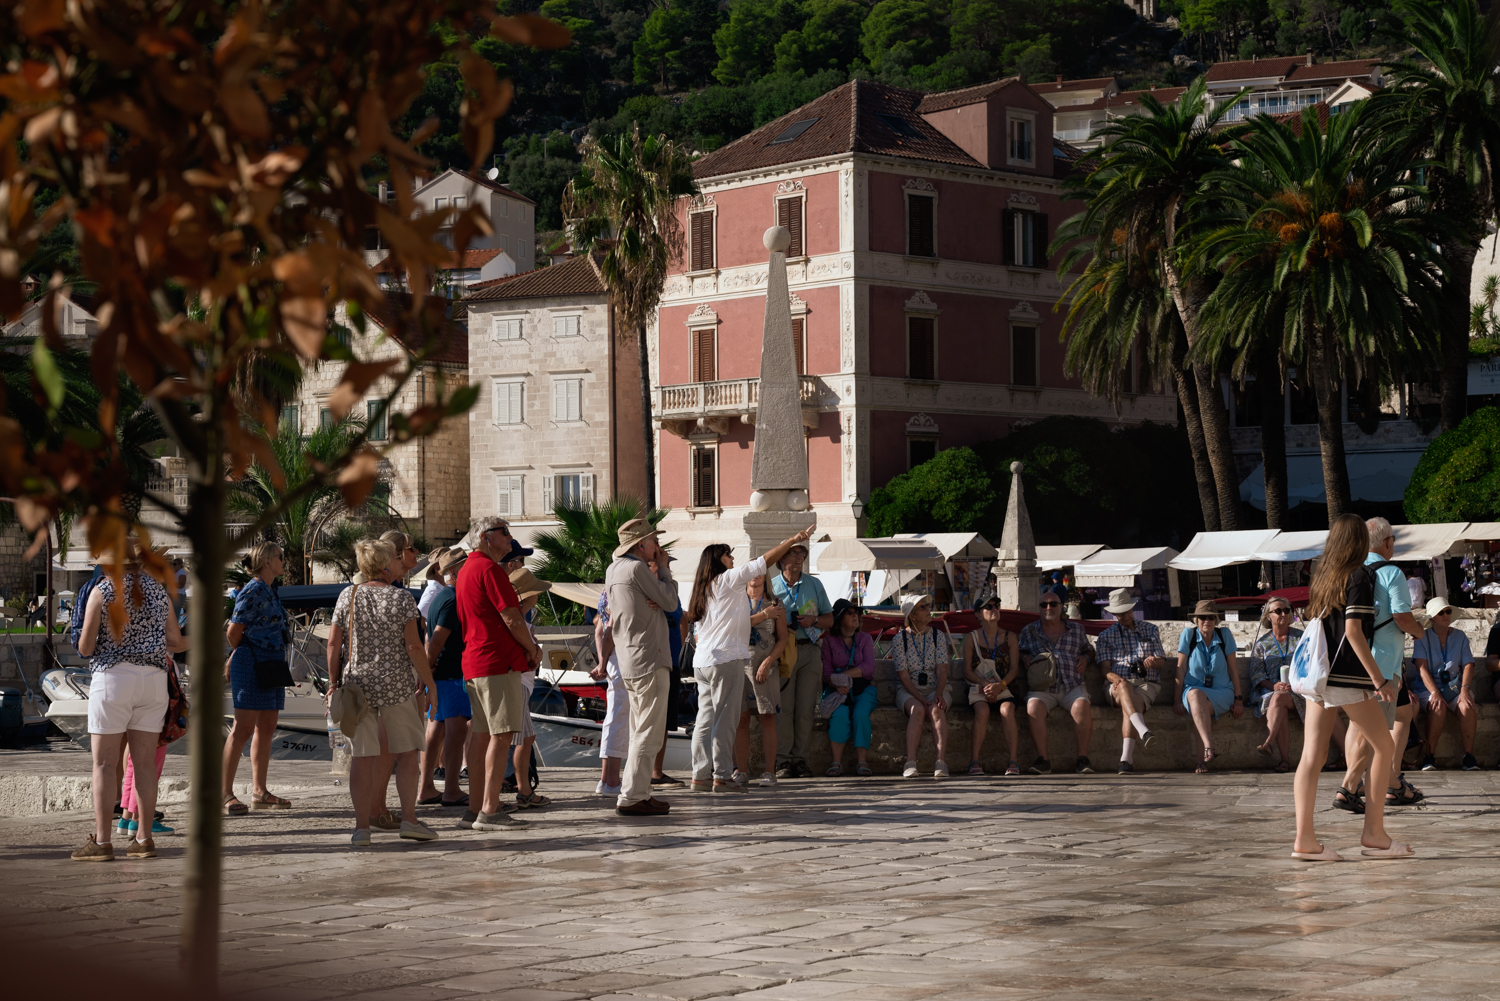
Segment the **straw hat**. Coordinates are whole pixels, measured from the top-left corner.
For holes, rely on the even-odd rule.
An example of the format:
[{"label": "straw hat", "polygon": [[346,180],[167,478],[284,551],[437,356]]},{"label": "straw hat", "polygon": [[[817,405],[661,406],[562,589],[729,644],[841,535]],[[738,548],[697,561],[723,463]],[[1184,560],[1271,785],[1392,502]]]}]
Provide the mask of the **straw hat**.
[{"label": "straw hat", "polygon": [[509,578],[517,593],[518,598],[523,600],[528,597],[550,591],[552,587],[551,583],[537,579],[528,569],[522,567],[512,572]]},{"label": "straw hat", "polygon": [[1106,611],[1112,614],[1120,614],[1132,610],[1137,606],[1138,602],[1129,588],[1121,588],[1110,591],[1108,602],[1105,607]]},{"label": "straw hat", "polygon": [[1196,618],[1200,616],[1211,616],[1216,619],[1222,618],[1214,601],[1210,599],[1205,599],[1197,602],[1193,612],[1193,617]]},{"label": "straw hat", "polygon": [[439,546],[426,555],[426,566],[424,574],[424,579],[441,582],[440,559],[450,551],[448,547]]},{"label": "straw hat", "polygon": [[460,548],[453,548],[444,553],[437,562],[437,568],[438,580],[461,567],[469,555]]},{"label": "straw hat", "polygon": [[352,737],[369,710],[368,701],[360,685],[354,682],[348,682],[335,689],[337,695],[330,703],[330,714],[332,721],[345,736]]},{"label": "straw hat", "polygon": [[661,532],[645,518],[636,518],[626,522],[618,531],[619,544],[613,554],[614,558],[621,558],[637,545],[647,539],[659,536]]}]

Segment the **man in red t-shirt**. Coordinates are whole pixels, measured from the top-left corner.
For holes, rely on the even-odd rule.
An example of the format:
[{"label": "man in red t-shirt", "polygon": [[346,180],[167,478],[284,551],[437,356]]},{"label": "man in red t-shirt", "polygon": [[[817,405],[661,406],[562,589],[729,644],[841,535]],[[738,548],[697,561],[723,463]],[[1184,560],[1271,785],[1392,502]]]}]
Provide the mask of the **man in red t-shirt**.
[{"label": "man in red t-shirt", "polygon": [[521,822],[508,815],[516,806],[500,807],[499,798],[513,733],[524,730],[528,705],[520,674],[540,664],[540,651],[533,642],[521,612],[519,599],[500,562],[511,549],[511,536],[507,523],[501,518],[485,518],[475,526],[476,548],[466,559],[456,579],[456,607],[465,642],[462,671],[473,708],[472,733],[469,756],[470,804],[460,827],[467,823],[475,830],[490,831],[517,827]]}]

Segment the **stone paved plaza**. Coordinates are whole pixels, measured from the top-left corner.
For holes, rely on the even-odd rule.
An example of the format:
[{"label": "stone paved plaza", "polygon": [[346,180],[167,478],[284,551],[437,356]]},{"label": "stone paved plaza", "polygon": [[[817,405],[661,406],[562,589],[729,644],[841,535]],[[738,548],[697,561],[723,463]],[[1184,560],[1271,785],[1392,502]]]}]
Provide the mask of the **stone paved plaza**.
[{"label": "stone paved plaza", "polygon": [[[459,832],[450,813],[423,811],[444,837],[422,846],[377,833],[372,849],[349,849],[347,802],[334,790],[305,790],[292,813],[226,822],[225,988],[270,1001],[359,998],[535,1001],[750,998],[768,1001],[964,999],[1287,998],[1500,999],[1500,848],[1496,827],[1498,773],[1415,773],[1430,801],[1396,813],[1391,832],[1417,845],[1416,860],[1313,865],[1291,861],[1291,776],[1243,773],[924,780],[806,780],[740,797],[678,794],[669,818],[641,822],[616,817],[592,792],[592,777],[580,770],[548,770],[543,790],[559,801],[519,835]],[[160,971],[173,969],[183,860],[181,837],[160,837],[159,860],[86,865],[66,859],[89,829],[83,814],[0,820],[0,940],[13,948],[31,935],[104,961]],[[1325,809],[1318,827],[1329,843],[1357,857],[1359,819]],[[1324,804],[1338,780],[1324,775]]]}]

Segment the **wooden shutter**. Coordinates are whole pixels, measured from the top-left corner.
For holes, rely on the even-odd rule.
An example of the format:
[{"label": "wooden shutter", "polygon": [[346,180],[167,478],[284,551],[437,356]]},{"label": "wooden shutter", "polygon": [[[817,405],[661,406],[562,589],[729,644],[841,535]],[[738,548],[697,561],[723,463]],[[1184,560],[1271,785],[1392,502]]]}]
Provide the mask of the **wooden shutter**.
[{"label": "wooden shutter", "polygon": [[908,195],[908,254],[912,256],[934,256],[933,211],[934,200],[931,196],[919,195]]},{"label": "wooden shutter", "polygon": [[1041,213],[1032,213],[1033,238],[1032,253],[1034,268],[1047,268],[1048,222],[1048,215]]},{"label": "wooden shutter", "polygon": [[498,514],[507,517],[520,517],[523,513],[522,487],[523,477],[518,475],[497,476],[497,500]]},{"label": "wooden shutter", "polygon": [[796,370],[799,375],[807,373],[805,361],[805,318],[793,318],[792,323],[792,331],[796,361]]},{"label": "wooden shutter", "polygon": [[1011,384],[1021,386],[1037,386],[1037,329],[1029,326],[1012,326],[1012,363]]},{"label": "wooden shutter", "polygon": [[590,505],[594,502],[595,496],[595,479],[594,474],[585,473],[580,475],[580,488],[581,502],[584,507]]},{"label": "wooden shutter", "polygon": [[804,255],[803,242],[803,198],[785,198],[777,201],[777,224],[788,229],[791,235],[790,245],[787,251],[787,257],[799,257]]},{"label": "wooden shutter", "polygon": [[693,483],[693,507],[715,507],[714,472],[715,449],[709,448],[695,448],[692,453],[693,461],[692,469]]},{"label": "wooden shutter", "polygon": [[915,379],[930,380],[935,378],[934,363],[934,320],[930,318],[916,317],[908,317],[909,343],[909,367],[908,378]]},{"label": "wooden shutter", "polygon": [[523,420],[523,386],[518,383],[495,382],[495,407],[494,416],[497,424],[520,424]]},{"label": "wooden shutter", "polygon": [[713,327],[696,329],[693,333],[694,345],[694,382],[710,382],[716,380],[715,337],[716,333]]},{"label": "wooden shutter", "polygon": [[714,212],[701,212],[692,214],[691,237],[691,270],[696,271],[713,269],[714,265]]},{"label": "wooden shutter", "polygon": [[1015,211],[1006,208],[1002,213],[1002,232],[1001,236],[1002,248],[1002,263],[1007,266],[1013,266],[1015,262],[1016,234],[1016,224]]}]

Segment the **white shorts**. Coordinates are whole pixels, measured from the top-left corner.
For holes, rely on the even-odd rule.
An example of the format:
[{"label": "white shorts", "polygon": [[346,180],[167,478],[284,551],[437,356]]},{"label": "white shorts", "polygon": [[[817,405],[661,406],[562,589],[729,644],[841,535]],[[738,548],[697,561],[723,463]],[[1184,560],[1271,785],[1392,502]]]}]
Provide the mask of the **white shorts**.
[{"label": "white shorts", "polygon": [[1087,702],[1089,697],[1084,686],[1080,684],[1066,693],[1059,694],[1048,691],[1042,692],[1032,691],[1027,696],[1028,706],[1031,701],[1041,701],[1049,711],[1056,708],[1062,708],[1070,711],[1073,703],[1081,699]]},{"label": "white shorts", "polygon": [[90,734],[117,734],[132,730],[159,733],[163,725],[168,704],[167,675],[165,669],[144,665],[122,662],[92,675],[89,693],[88,724]]},{"label": "white shorts", "polygon": [[1347,687],[1331,685],[1325,687],[1325,696],[1321,703],[1325,709],[1330,709],[1340,706],[1354,704],[1375,698],[1375,694],[1372,689]]},{"label": "white shorts", "polygon": [[[903,714],[907,713],[908,706],[915,701],[912,695],[903,686],[896,689],[896,706]],[[951,686],[944,688],[942,701],[945,709],[951,709],[954,700]]]}]

